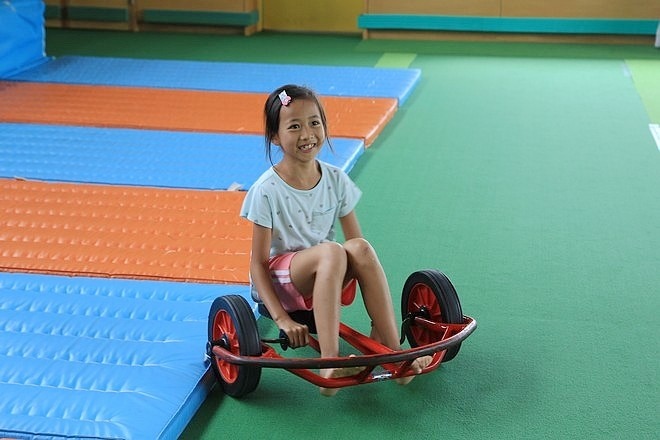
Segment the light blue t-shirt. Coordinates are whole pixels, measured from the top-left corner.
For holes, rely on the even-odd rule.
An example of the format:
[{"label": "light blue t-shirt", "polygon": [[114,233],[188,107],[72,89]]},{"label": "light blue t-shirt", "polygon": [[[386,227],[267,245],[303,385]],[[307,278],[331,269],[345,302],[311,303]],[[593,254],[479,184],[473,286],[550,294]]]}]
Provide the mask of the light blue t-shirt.
[{"label": "light blue t-shirt", "polygon": [[321,179],[314,188],[307,190],[299,190],[288,185],[271,167],[252,185],[247,194],[240,212],[241,216],[261,226],[272,229],[272,235],[270,256],[308,248],[323,242],[335,240],[334,226],[337,219],[348,214],[354,209],[362,194],[359,189],[344,171],[332,165],[319,161],[321,172]]}]

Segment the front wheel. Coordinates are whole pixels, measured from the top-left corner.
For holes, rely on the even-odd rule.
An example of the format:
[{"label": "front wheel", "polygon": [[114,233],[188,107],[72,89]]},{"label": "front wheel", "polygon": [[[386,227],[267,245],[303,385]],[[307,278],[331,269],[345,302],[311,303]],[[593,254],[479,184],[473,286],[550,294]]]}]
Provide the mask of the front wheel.
[{"label": "front wheel", "polygon": [[[459,324],[463,323],[463,314],[458,296],[452,284],[446,275],[436,270],[423,270],[412,273],[405,282],[402,294],[402,301],[401,312],[404,320],[411,315],[421,316],[436,323]],[[412,348],[437,342],[442,338],[442,334],[423,327],[415,325],[414,321],[404,330]],[[442,362],[446,362],[454,358],[460,350],[460,343],[447,349]]]},{"label": "front wheel", "polygon": [[[246,356],[259,356],[261,352],[261,344],[254,315],[247,301],[239,295],[227,295],[215,299],[209,312],[208,329],[209,346],[220,345],[235,355]],[[241,397],[253,391],[258,385],[261,374],[261,368],[256,366],[235,365],[218,358],[210,352],[212,368],[225,393],[233,397]]]}]

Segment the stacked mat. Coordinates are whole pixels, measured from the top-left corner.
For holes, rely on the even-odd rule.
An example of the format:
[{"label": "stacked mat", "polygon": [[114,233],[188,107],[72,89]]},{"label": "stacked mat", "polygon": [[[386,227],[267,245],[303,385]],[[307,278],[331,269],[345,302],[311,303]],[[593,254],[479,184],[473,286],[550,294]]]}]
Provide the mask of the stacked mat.
[{"label": "stacked mat", "polygon": [[267,93],[286,82],[310,85],[322,96],[328,116],[334,151],[325,148],[320,158],[349,171],[409,95],[420,76],[418,70],[113,59],[107,58],[62,57],[0,82],[0,355],[4,367],[0,375],[0,436],[15,438],[177,438],[209,391],[213,381],[204,358],[208,308],[215,297],[231,293],[249,298],[248,272],[251,226],[237,215],[245,193],[227,189],[248,188],[268,166],[263,145],[261,109]]}]

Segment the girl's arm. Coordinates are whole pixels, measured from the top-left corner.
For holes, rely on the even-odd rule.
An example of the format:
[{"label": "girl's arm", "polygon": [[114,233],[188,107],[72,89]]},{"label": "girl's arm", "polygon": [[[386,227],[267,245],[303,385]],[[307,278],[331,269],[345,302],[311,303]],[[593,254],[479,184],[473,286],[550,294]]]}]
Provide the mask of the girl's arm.
[{"label": "girl's arm", "polygon": [[292,347],[304,346],[308,344],[308,332],[306,326],[300,324],[294,321],[284,309],[281,304],[273,288],[268,266],[270,257],[271,229],[261,226],[254,223],[253,228],[252,247],[250,265],[250,273],[252,282],[256,288],[260,298],[264,304],[278,328],[284,331],[289,338]]},{"label": "girl's arm", "polygon": [[350,213],[343,217],[340,217],[340,222],[343,233],[346,241],[355,238],[363,238],[361,230],[355,211],[353,209]]}]

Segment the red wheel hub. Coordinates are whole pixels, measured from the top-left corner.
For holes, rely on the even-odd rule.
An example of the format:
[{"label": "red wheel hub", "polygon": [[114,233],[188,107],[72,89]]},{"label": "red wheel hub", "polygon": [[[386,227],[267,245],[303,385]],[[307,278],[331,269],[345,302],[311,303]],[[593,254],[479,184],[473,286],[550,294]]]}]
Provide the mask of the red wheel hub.
[{"label": "red wheel hub", "polygon": [[[424,318],[434,322],[442,322],[442,310],[438,302],[434,293],[430,287],[422,283],[418,283],[413,286],[408,297],[407,312],[413,314],[423,309],[429,314]],[[436,332],[425,327],[412,325],[410,330],[418,344],[423,345],[430,344],[439,340],[441,336]]]},{"label": "red wheel hub", "polygon": [[[236,355],[240,355],[240,347],[238,342],[237,331],[229,314],[226,311],[222,310],[215,315],[213,325],[213,340],[223,340],[227,342],[227,350]],[[238,366],[231,364],[216,357],[215,360],[218,370],[226,383],[234,383],[238,377]]]}]

